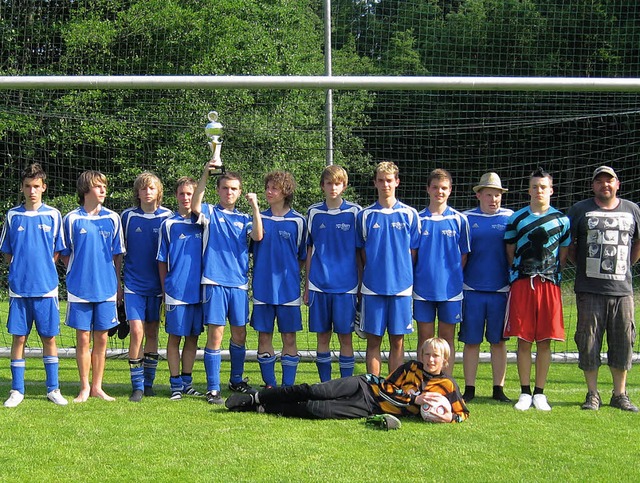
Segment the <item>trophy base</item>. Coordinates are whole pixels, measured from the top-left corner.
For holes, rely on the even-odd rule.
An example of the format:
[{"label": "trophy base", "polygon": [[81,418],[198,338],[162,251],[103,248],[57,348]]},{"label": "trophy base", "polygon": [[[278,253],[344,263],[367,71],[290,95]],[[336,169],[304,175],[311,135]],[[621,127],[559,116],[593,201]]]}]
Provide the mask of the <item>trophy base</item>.
[{"label": "trophy base", "polygon": [[209,175],[212,176],[221,176],[225,174],[226,172],[225,166],[223,165],[220,166],[214,169],[210,169],[209,171]]}]

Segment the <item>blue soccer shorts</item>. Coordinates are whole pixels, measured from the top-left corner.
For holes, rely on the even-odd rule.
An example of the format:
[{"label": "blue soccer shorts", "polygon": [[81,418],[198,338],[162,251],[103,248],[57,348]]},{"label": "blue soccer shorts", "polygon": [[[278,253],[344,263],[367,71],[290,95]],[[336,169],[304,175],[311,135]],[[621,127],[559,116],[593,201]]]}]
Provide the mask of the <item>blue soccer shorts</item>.
[{"label": "blue soccer shorts", "polygon": [[300,306],[297,305],[293,306],[265,304],[254,304],[251,319],[251,325],[256,331],[264,333],[270,333],[274,332],[275,322],[277,318],[278,330],[281,333],[290,333],[302,331],[302,322]]},{"label": "blue soccer shorts", "polygon": [[363,332],[378,336],[383,336],[385,331],[392,335],[405,335],[413,332],[413,326],[411,314],[411,296],[403,296],[368,295],[362,294],[361,311],[362,317],[361,324],[361,328]]},{"label": "blue soccer shorts", "polygon": [[68,302],[67,307],[66,325],[75,329],[85,331],[106,331],[114,327],[118,324],[117,316],[116,301],[105,301],[103,302]]},{"label": "blue soccer shorts", "polygon": [[506,308],[508,296],[508,292],[485,292],[470,290],[465,290],[464,295],[463,308],[464,319],[460,326],[459,341],[469,344],[481,344],[484,336],[489,343],[496,344],[504,340],[503,333]]},{"label": "blue soccer shorts", "polygon": [[30,334],[35,320],[37,333],[42,337],[52,337],[58,335],[60,330],[60,325],[59,304],[58,297],[31,297],[27,298],[17,297],[10,297],[9,304],[9,311],[7,325],[8,332],[12,335],[19,336],[26,336]]},{"label": "blue soccer shorts", "polygon": [[356,294],[340,293],[328,293],[313,291],[309,291],[309,331],[317,333],[326,333],[332,331],[337,334],[348,334],[353,332],[356,312]]},{"label": "blue soccer shorts", "polygon": [[203,325],[202,306],[199,302],[198,304],[181,304],[179,305],[165,304],[165,329],[168,334],[183,337],[200,335],[203,331]]},{"label": "blue soccer shorts", "polygon": [[146,296],[130,293],[125,293],[124,296],[125,309],[127,316],[127,320],[139,320],[145,322],[158,322],[160,319],[160,310],[162,302],[162,298],[158,296]]},{"label": "blue soccer shorts", "polygon": [[203,285],[202,294],[204,321],[204,325],[212,325],[225,326],[227,318],[231,326],[244,326],[248,323],[249,315],[249,309],[248,294],[246,290],[234,287],[225,287],[218,285],[207,284]]},{"label": "blue soccer shorts", "polygon": [[439,302],[420,300],[414,300],[413,312],[413,316],[416,321],[430,323],[435,322],[436,315],[439,323],[455,324],[462,321],[462,300],[439,301]]}]

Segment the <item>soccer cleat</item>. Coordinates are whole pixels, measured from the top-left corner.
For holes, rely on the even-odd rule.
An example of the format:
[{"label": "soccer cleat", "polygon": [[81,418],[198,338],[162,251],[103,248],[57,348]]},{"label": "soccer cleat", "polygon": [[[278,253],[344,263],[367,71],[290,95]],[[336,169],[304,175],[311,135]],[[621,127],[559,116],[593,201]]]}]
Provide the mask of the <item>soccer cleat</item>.
[{"label": "soccer cleat", "polygon": [[47,393],[47,399],[57,405],[64,406],[68,404],[67,398],[66,400],[61,394],[60,390],[59,389],[55,389]]},{"label": "soccer cleat", "polygon": [[156,394],[152,386],[144,386],[144,397],[154,397]]},{"label": "soccer cleat", "polygon": [[635,412],[639,412],[638,407],[635,406],[630,400],[626,392],[617,396],[612,394],[610,402],[610,406],[616,408],[620,409],[624,411]]},{"label": "soccer cleat", "polygon": [[182,399],[182,392],[180,391],[172,391],[171,395],[170,395],[169,399],[173,401],[177,401]]},{"label": "soccer cleat", "polygon": [[543,394],[535,394],[532,399],[533,403],[533,405],[537,410],[546,411],[551,411],[551,407],[548,402],[547,397]]},{"label": "soccer cleat", "polygon": [[183,387],[182,394],[189,396],[198,397],[202,397],[205,395],[195,390],[192,386],[189,386],[184,388]]},{"label": "soccer cleat", "polygon": [[17,390],[10,390],[10,394],[8,399],[4,402],[4,406],[7,407],[15,407],[19,405],[23,400],[25,395],[21,393]]},{"label": "soccer cleat", "polygon": [[129,399],[130,402],[141,402],[142,399],[144,394],[143,390],[136,389],[135,391],[134,389]]},{"label": "soccer cleat", "polygon": [[253,394],[257,393],[257,390],[248,384],[248,378],[244,378],[243,380],[237,383],[229,382],[228,387],[231,391],[235,392]]},{"label": "soccer cleat", "polygon": [[596,390],[595,392],[589,391],[586,396],[585,401],[581,406],[581,409],[586,410],[593,410],[597,411],[600,407],[602,403],[601,398],[598,392]]},{"label": "soccer cleat", "polygon": [[224,400],[221,396],[219,392],[220,391],[208,391],[205,395],[206,399],[209,404],[219,405],[224,404]]},{"label": "soccer cleat", "polygon": [[245,411],[252,411],[256,405],[255,401],[254,394],[240,393],[233,393],[227,398],[225,402],[225,406],[228,410],[236,412]]},{"label": "soccer cleat", "polygon": [[521,411],[525,411],[529,409],[531,407],[532,403],[532,396],[529,394],[521,393],[519,397],[518,401],[514,406],[515,409]]},{"label": "soccer cleat", "polygon": [[378,415],[370,416],[366,419],[365,423],[366,425],[385,430],[389,430],[398,429],[401,427],[401,421],[396,417],[390,414],[380,414]]}]

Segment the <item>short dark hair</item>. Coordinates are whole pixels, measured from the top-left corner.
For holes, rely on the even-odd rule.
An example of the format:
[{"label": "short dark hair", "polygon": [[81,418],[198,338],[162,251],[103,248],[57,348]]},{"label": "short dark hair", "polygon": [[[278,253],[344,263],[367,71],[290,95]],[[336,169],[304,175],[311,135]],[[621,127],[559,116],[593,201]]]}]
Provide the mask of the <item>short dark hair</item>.
[{"label": "short dark hair", "polygon": [[531,173],[530,178],[538,177],[541,178],[547,178],[552,182],[553,182],[553,178],[543,167],[539,166],[538,168]]},{"label": "short dark hair", "polygon": [[24,168],[21,174],[21,184],[26,178],[33,179],[41,179],[44,185],[46,181],[46,174],[42,167],[39,163],[32,163]]}]

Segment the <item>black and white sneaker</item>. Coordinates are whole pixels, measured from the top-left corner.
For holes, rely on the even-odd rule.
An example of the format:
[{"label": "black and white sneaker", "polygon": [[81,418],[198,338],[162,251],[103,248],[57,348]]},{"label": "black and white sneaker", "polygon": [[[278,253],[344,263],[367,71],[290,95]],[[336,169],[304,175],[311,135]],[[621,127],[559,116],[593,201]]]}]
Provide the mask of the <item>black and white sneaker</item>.
[{"label": "black and white sneaker", "polygon": [[191,386],[190,386],[183,388],[182,393],[184,395],[196,397],[203,397],[204,395],[196,390]]},{"label": "black and white sneaker", "polygon": [[241,393],[254,394],[258,391],[248,384],[248,378],[244,378],[243,380],[237,383],[229,382],[228,386],[231,391]]},{"label": "black and white sneaker", "polygon": [[171,395],[170,395],[169,399],[173,401],[177,401],[182,399],[182,391],[172,391]]},{"label": "black and white sneaker", "polygon": [[256,404],[254,394],[240,393],[233,393],[227,398],[225,402],[225,406],[228,410],[236,412],[247,411],[252,411]]},{"label": "black and white sneaker", "polygon": [[218,405],[224,404],[224,400],[221,396],[219,391],[208,391],[205,395],[207,402],[207,403],[211,404]]}]

